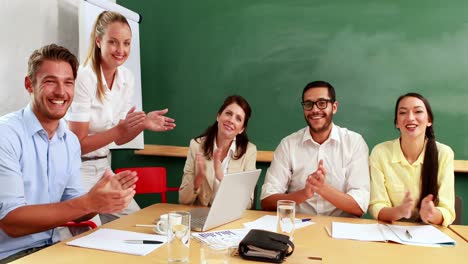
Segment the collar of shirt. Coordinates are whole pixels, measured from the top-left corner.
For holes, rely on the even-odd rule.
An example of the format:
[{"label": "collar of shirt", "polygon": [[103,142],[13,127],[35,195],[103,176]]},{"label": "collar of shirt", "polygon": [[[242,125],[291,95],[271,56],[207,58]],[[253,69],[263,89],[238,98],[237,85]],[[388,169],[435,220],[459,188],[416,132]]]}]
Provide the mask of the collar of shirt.
[{"label": "collar of shirt", "polygon": [[[122,73],[121,75],[121,72],[120,67],[117,67],[114,79],[114,83],[117,85],[113,86],[113,87],[117,89],[121,89],[122,86],[125,85],[125,80]],[[101,65],[101,76],[103,84],[109,91],[113,91],[111,89],[111,87],[109,87],[106,80]]]},{"label": "collar of shirt", "polygon": [[[329,142],[329,141],[333,141],[340,142],[340,138],[339,133],[337,129],[333,123],[331,123],[332,128],[329,136],[327,140],[323,143],[321,144],[325,144]],[[310,128],[307,126],[304,130],[302,141],[304,143],[309,140],[315,144],[319,145],[312,137],[310,133]]]},{"label": "collar of shirt", "polygon": [[[47,133],[41,124],[32,110],[32,108],[30,104],[29,104],[25,107],[24,114],[24,119],[26,126],[26,130],[29,136],[33,136],[35,134],[41,132],[39,131],[44,131],[48,137]],[[65,134],[67,125],[65,121],[66,120],[61,119],[59,122],[58,129],[57,127],[56,133],[57,137],[61,139],[62,138],[67,135]]]},{"label": "collar of shirt", "polygon": [[[236,151],[236,139],[235,137],[231,144],[227,154],[223,161],[222,162],[223,172],[226,173],[227,173],[227,170],[229,162],[232,156],[235,155]],[[214,144],[214,150],[216,150],[218,148],[216,143],[216,139],[215,137]]]},{"label": "collar of shirt", "polygon": [[400,138],[396,138],[393,142],[392,163],[400,163],[412,166],[423,164],[425,150],[426,148],[426,143],[425,141],[423,149],[422,151],[418,158],[413,164],[409,164],[402,151],[400,142]]},{"label": "collar of shirt", "polygon": [[[231,144],[229,149],[228,154],[234,155],[233,154],[235,153],[236,149],[236,139],[235,137]],[[215,137],[214,143],[214,147],[213,151],[214,150],[218,149],[218,147],[216,143],[216,139]]]}]

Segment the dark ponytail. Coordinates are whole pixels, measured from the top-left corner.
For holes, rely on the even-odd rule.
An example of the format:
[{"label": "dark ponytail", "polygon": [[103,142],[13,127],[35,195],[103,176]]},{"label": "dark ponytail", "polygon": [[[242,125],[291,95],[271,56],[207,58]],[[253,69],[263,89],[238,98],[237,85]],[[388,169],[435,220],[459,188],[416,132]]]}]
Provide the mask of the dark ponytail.
[{"label": "dark ponytail", "polygon": [[424,160],[421,173],[421,194],[418,206],[420,209],[422,199],[430,194],[434,195],[433,200],[436,207],[438,204],[438,192],[439,188],[438,183],[438,152],[434,135],[433,126],[431,126],[426,128],[426,136],[427,140],[425,153]]}]

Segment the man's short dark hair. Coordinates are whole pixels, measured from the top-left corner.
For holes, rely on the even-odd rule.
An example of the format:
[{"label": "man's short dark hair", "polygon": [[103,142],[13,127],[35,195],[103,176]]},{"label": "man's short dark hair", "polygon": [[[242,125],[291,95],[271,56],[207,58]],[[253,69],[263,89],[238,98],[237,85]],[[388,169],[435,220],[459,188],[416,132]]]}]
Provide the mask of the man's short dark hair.
[{"label": "man's short dark hair", "polygon": [[316,88],[326,88],[328,89],[328,93],[332,102],[335,102],[336,100],[336,95],[334,87],[329,83],[325,81],[314,81],[309,83],[308,83],[303,90],[302,97],[302,101],[304,101],[304,95],[309,89]]}]

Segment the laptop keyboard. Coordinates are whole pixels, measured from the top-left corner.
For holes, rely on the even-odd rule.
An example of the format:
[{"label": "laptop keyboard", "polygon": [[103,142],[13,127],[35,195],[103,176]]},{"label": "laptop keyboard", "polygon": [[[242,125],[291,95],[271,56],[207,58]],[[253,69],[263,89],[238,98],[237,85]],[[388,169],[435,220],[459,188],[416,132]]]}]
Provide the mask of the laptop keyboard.
[{"label": "laptop keyboard", "polygon": [[199,228],[203,227],[204,224],[206,220],[206,216],[202,216],[204,217],[197,217],[191,218],[191,225],[194,227],[201,227]]}]

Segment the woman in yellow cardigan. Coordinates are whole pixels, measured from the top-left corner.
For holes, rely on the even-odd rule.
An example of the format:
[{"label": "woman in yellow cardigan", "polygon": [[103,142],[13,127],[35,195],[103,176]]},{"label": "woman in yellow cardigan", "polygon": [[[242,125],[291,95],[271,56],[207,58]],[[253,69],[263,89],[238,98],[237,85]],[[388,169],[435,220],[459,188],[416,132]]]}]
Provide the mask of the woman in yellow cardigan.
[{"label": "woman in yellow cardigan", "polygon": [[396,103],[394,123],[396,127],[400,132],[400,137],[392,141],[388,141],[375,146],[370,157],[371,183],[371,199],[369,209],[374,218],[385,221],[393,221],[405,219],[439,225],[447,226],[452,223],[455,218],[454,201],[454,170],[453,166],[454,154],[450,147],[435,141],[433,126],[434,118],[429,102],[422,95],[415,93],[409,93],[399,97]]},{"label": "woman in yellow cardigan", "polygon": [[[215,196],[220,183],[226,173],[255,170],[257,147],[249,141],[246,130],[251,113],[251,109],[247,101],[242,96],[234,95],[226,98],[223,104],[220,108],[217,114],[216,121],[201,135],[191,140],[189,151],[185,165],[183,177],[179,192],[179,204],[190,204],[206,206],[210,206]],[[248,206],[250,209],[253,198]]]}]

